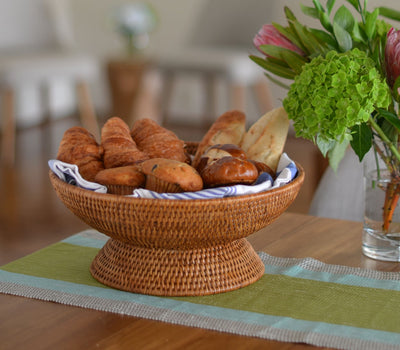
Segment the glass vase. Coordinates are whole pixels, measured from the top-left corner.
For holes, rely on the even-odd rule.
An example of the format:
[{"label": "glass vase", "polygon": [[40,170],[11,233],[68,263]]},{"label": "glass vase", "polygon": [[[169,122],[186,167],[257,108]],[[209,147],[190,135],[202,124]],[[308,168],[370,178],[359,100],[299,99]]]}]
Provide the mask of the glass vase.
[{"label": "glass vase", "polygon": [[382,170],[369,170],[364,173],[365,196],[364,201],[365,202],[363,227],[362,248],[363,254],[374,259],[386,261],[400,261],[400,205],[398,201],[400,193],[400,182],[398,178],[393,177],[389,171],[381,169]]}]

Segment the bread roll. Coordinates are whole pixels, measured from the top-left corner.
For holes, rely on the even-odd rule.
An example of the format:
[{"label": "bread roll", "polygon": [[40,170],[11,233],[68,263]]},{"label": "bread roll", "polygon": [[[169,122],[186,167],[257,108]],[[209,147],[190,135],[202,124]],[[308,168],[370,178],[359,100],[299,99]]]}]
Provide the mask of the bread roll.
[{"label": "bread roll", "polygon": [[184,141],[180,140],[172,131],[166,129],[150,119],[145,118],[136,121],[131,130],[131,135],[140,150],[145,153],[151,158],[162,158],[176,160],[182,162],[189,162],[190,158],[186,153],[184,148],[185,144]]},{"label": "bread roll", "polygon": [[245,128],[246,118],[244,113],[236,110],[232,110],[221,115],[213,124],[204,136],[199,144],[193,160],[192,164],[196,169],[201,157],[209,147],[218,144],[231,144],[240,145],[245,132]]},{"label": "bread roll", "polygon": [[141,164],[142,171],[146,176],[146,189],[152,190],[158,192],[189,192],[198,191],[203,188],[203,183],[202,179],[196,170],[191,166],[189,164],[173,160],[160,158],[153,158],[142,163]]},{"label": "bread roll", "polygon": [[246,152],[248,159],[252,159],[266,164],[275,172],[286,141],[289,125],[289,119],[283,107],[279,107],[267,113],[255,122],[246,133],[240,145],[242,149]]},{"label": "bread roll", "polygon": [[239,146],[231,144],[218,144],[209,147],[201,157],[196,169],[200,174],[206,165],[212,162],[224,157],[237,157],[242,159],[246,159],[247,157],[245,153]]},{"label": "bread roll", "polygon": [[200,174],[206,187],[215,187],[240,184],[251,184],[258,178],[258,171],[255,165],[251,162],[247,160],[234,157],[223,157],[207,165]]},{"label": "bread roll", "polygon": [[111,168],[131,165],[150,158],[147,154],[139,150],[136,144],[130,134],[130,130],[127,124],[119,117],[109,118],[102,128],[101,133],[101,141],[104,151],[104,164],[105,168]]},{"label": "bread roll", "polygon": [[85,129],[81,127],[73,127],[66,130],[60,143],[57,155],[57,159],[64,162],[77,165],[81,176],[88,181],[94,181],[96,174],[104,168],[102,160],[102,149],[98,144],[94,136]]},{"label": "bread roll", "polygon": [[108,193],[119,194],[123,195],[127,194],[131,194],[134,189],[144,186],[145,182],[145,177],[141,170],[139,165],[136,164],[134,165],[104,169],[96,174],[95,182],[106,186],[108,190]]}]

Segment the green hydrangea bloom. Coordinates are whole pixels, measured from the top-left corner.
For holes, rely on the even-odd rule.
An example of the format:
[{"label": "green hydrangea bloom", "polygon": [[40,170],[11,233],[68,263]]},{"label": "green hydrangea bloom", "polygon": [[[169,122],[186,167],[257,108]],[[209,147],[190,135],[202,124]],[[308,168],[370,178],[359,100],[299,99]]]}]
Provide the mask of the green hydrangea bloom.
[{"label": "green hydrangea bloom", "polygon": [[293,120],[297,136],[315,141],[317,137],[328,142],[332,141],[341,142],[347,137],[352,127],[367,121],[372,112],[377,108],[387,108],[391,102],[391,94],[387,84],[376,68],[374,61],[364,52],[357,49],[353,49],[344,53],[333,51],[329,52],[325,57],[320,56],[315,58],[309,63],[305,64],[301,73],[297,75],[283,103],[284,107],[288,114],[289,118]]}]

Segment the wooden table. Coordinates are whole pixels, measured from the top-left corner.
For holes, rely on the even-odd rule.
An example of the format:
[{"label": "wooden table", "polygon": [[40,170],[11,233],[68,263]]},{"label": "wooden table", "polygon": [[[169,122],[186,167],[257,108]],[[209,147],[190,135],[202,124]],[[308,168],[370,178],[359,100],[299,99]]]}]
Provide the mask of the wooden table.
[{"label": "wooden table", "polygon": [[[285,343],[210,331],[132,317],[46,302],[31,299],[0,294],[0,350],[33,349],[193,349],[300,349],[313,348],[309,345]],[[368,268],[386,271],[400,271],[400,264],[374,261],[363,256],[361,252],[361,223],[319,218],[298,214],[286,213],[266,228],[252,235],[249,239],[257,251],[263,250],[271,255],[282,257],[312,257],[327,263]]]}]

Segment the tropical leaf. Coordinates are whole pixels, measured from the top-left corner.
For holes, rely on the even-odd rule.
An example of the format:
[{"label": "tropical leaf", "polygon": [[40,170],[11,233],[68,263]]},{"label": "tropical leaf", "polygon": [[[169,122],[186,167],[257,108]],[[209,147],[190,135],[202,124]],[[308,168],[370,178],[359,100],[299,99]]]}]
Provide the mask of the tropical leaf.
[{"label": "tropical leaf", "polygon": [[400,102],[400,96],[399,92],[400,86],[400,76],[398,77],[397,77],[392,89],[394,97],[397,102]]},{"label": "tropical leaf", "polygon": [[316,9],[320,12],[324,12],[324,9],[322,5],[319,0],[313,0],[313,3]]},{"label": "tropical leaf", "polygon": [[330,150],[333,149],[336,143],[336,141],[331,140],[327,140],[322,138],[317,135],[316,142],[317,145],[320,151],[324,157],[325,157]]},{"label": "tropical leaf", "polygon": [[319,12],[319,19],[323,27],[328,31],[332,33],[333,32],[333,28],[331,23],[330,20],[329,15],[325,12]]},{"label": "tropical leaf", "polygon": [[359,1],[357,0],[345,0],[352,5],[358,12],[359,9]]},{"label": "tropical leaf", "polygon": [[314,18],[319,19],[319,11],[316,9],[312,7],[305,6],[301,4],[300,5],[301,9],[304,14],[310,17]]},{"label": "tropical leaf", "polygon": [[283,88],[289,90],[291,86],[284,83],[280,80],[279,80],[273,76],[267,73],[264,73],[267,78],[272,82],[277,85]]},{"label": "tropical leaf", "polygon": [[287,28],[286,28],[281,25],[277,23],[272,23],[273,26],[284,36],[288,39],[295,45],[304,51],[305,51],[305,49],[302,44],[297,35],[293,30],[291,27]]},{"label": "tropical leaf", "polygon": [[350,34],[343,28],[338,24],[334,21],[333,27],[335,36],[341,51],[344,52],[351,50],[352,46],[352,39]]},{"label": "tropical leaf", "polygon": [[286,6],[284,8],[284,12],[286,17],[288,21],[292,21],[297,20],[293,12]]},{"label": "tropical leaf", "polygon": [[400,131],[400,120],[397,115],[390,112],[386,110],[382,109],[378,109],[378,115],[384,118],[390,123],[399,131]]},{"label": "tropical leaf", "polygon": [[321,45],[318,39],[312,34],[310,30],[309,30],[298,22],[299,21],[294,21],[293,24],[294,29],[306,50],[306,51],[309,55],[313,55],[316,56],[324,52],[325,51],[323,47]]},{"label": "tropical leaf", "polygon": [[366,123],[359,124],[361,125],[356,125],[351,129],[352,137],[350,144],[354,151],[358,155],[360,162],[364,158],[365,154],[369,151],[372,145],[372,132],[370,128]]},{"label": "tropical leaf", "polygon": [[395,10],[390,8],[384,7],[378,7],[379,11],[379,14],[382,16],[393,20],[400,21],[400,11]]},{"label": "tropical leaf", "polygon": [[311,28],[309,29],[314,36],[319,39],[319,41],[325,44],[326,46],[327,51],[333,49],[338,49],[338,45],[336,40],[327,32],[322,30]]},{"label": "tropical leaf", "polygon": [[249,58],[255,62],[257,64],[266,70],[270,72],[283,78],[290,79],[294,79],[296,75],[290,68],[288,68],[269,62],[269,61],[259,57],[258,56],[250,55]]},{"label": "tropical leaf", "polygon": [[330,14],[336,1],[337,0],[328,0],[326,5],[328,14]]},{"label": "tropical leaf", "polygon": [[261,45],[259,48],[266,54],[275,58],[284,60],[285,61],[284,56],[285,54],[289,55],[290,53],[290,58],[293,60],[297,60],[301,62],[301,64],[307,63],[307,59],[304,57],[289,49],[280,46],[272,45]]},{"label": "tropical leaf", "polygon": [[378,17],[379,13],[379,9],[375,9],[372,13],[368,13],[366,17],[365,32],[368,38],[370,39],[374,37],[376,25],[376,21]]},{"label": "tropical leaf", "polygon": [[333,148],[328,152],[329,164],[334,171],[337,171],[338,166],[340,162],[343,158],[350,142],[346,139],[342,142],[336,142]]},{"label": "tropical leaf", "polygon": [[291,67],[296,74],[300,74],[303,66],[307,61],[303,59],[299,59],[300,56],[294,52],[289,50],[285,50],[287,51],[282,51],[281,56],[286,63]]},{"label": "tropical leaf", "polygon": [[333,20],[349,33],[350,33],[354,30],[353,29],[355,22],[354,18],[351,12],[343,5],[336,12]]}]

